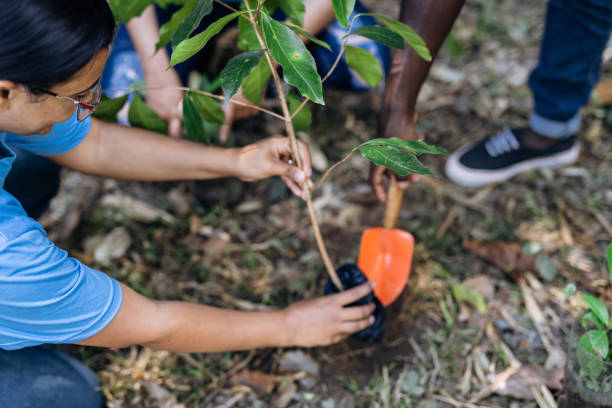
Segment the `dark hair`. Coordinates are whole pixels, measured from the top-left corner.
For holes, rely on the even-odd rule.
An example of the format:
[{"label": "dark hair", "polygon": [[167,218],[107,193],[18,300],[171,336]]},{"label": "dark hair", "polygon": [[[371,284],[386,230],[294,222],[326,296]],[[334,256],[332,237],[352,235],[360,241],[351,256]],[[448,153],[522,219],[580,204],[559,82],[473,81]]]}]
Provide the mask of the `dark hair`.
[{"label": "dark hair", "polygon": [[114,17],[106,0],[27,0],[0,0],[0,79],[13,81],[26,87],[35,95],[42,89],[48,89],[68,80],[87,64],[102,48],[107,47],[112,43],[115,30]]}]

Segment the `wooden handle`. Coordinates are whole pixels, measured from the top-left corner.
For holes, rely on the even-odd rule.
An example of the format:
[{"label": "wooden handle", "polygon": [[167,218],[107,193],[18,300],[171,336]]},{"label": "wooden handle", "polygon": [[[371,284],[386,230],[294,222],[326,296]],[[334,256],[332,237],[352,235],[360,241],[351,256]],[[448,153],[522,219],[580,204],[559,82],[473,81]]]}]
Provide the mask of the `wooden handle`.
[{"label": "wooden handle", "polygon": [[402,202],[403,196],[404,191],[397,186],[397,182],[395,176],[391,176],[390,183],[388,191],[383,224],[384,228],[389,230],[394,228],[396,222],[398,217]]}]

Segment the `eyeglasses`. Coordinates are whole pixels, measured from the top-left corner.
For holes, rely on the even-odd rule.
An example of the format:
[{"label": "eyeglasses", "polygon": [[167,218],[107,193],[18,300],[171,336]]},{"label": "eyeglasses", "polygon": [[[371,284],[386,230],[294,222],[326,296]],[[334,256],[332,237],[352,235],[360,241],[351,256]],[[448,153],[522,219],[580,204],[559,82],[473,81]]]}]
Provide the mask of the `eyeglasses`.
[{"label": "eyeglasses", "polygon": [[[58,94],[54,92],[42,89],[40,91],[58,98],[69,101],[78,106],[77,109],[77,119],[79,122],[83,121],[92,115],[95,111],[100,103],[102,94],[101,87],[101,82],[100,80],[88,91],[86,95],[81,98],[76,99]],[[87,97],[88,99],[84,102]]]}]

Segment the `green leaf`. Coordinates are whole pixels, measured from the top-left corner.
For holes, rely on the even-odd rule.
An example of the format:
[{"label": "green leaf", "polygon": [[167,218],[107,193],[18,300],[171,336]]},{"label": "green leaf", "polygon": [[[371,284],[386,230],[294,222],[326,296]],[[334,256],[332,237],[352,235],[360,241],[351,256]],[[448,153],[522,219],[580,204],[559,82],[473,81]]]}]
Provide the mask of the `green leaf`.
[{"label": "green leaf", "polygon": [[376,18],[383,22],[390,30],[400,35],[408,45],[414,49],[417,54],[427,61],[431,61],[432,57],[423,39],[409,26],[401,22],[392,20],[380,15],[372,13],[365,14]]},{"label": "green leaf", "polygon": [[270,69],[266,59],[262,58],[257,66],[256,66],[242,83],[242,92],[246,99],[257,105],[261,103],[264,89],[271,75]]},{"label": "green leaf", "polygon": [[330,51],[332,51],[330,45],[323,41],[315,37],[298,26],[297,25],[285,22],[284,24],[300,35],[302,35],[312,42],[329,50]]},{"label": "green leaf", "polygon": [[392,147],[410,152],[417,155],[425,153],[430,154],[449,154],[448,151],[440,147],[430,145],[423,141],[419,140],[406,140],[395,137],[390,138],[377,138],[368,140],[359,146],[353,149],[353,151],[358,149],[359,147],[371,145],[386,146]]},{"label": "green leaf", "polygon": [[185,3],[185,0],[155,0],[156,4],[163,8],[165,8],[169,5],[171,4],[182,5]]},{"label": "green leaf", "polygon": [[[293,126],[296,131],[309,131],[311,126],[312,120],[312,114],[308,107],[304,106],[296,116],[292,120]],[[293,114],[301,104],[302,100],[297,96],[292,93],[287,93],[287,101],[288,99],[290,113]]]},{"label": "green leaf", "polygon": [[411,174],[433,174],[430,170],[423,166],[416,157],[411,153],[399,150],[388,146],[367,145],[365,146],[360,146],[359,149],[360,153],[367,159],[377,165],[386,167],[400,176],[405,176]]},{"label": "green leaf", "polygon": [[173,14],[169,21],[160,27],[159,36],[159,40],[156,45],[156,51],[166,46],[170,41],[172,37],[179,27],[183,22],[192,12],[195,8],[198,3],[198,0],[187,0],[183,7],[182,7]]},{"label": "green leaf", "polygon": [[216,101],[212,98],[206,95],[196,93],[192,93],[192,100],[198,112],[203,119],[209,122],[223,124],[225,123],[225,114]]},{"label": "green leaf", "polygon": [[206,30],[194,36],[179,43],[174,50],[171,57],[170,68],[182,62],[199,52],[208,42],[211,38],[217,34],[231,21],[240,15],[245,13],[248,11],[239,11],[241,12],[236,12],[223,17],[208,26]]},{"label": "green leaf", "polygon": [[353,11],[355,6],[356,0],[332,0],[332,4],[335,15],[338,20],[343,27],[348,27],[348,19]]},{"label": "green leaf", "polygon": [[372,87],[375,87],[382,79],[382,68],[377,58],[372,55],[369,51],[353,46],[346,46],[345,51],[345,60],[348,65],[349,66],[354,69],[365,82]]},{"label": "green leaf", "polygon": [[238,21],[239,36],[238,39],[238,47],[242,50],[254,50],[261,49],[261,46],[258,40],[254,30],[252,26],[248,20],[241,17]]},{"label": "green leaf", "polygon": [[225,94],[225,99],[224,104],[226,104],[229,100],[239,89],[243,81],[257,65],[258,65],[264,54],[264,50],[259,50],[257,51],[248,51],[230,59],[226,65],[220,73],[221,86]]},{"label": "green leaf", "polygon": [[583,316],[581,320],[581,324],[584,329],[587,330],[590,328],[588,324],[589,321],[595,324],[595,325],[598,329],[602,330],[606,327],[606,323],[601,321],[592,311],[593,310],[588,310]]},{"label": "green leaf", "polygon": [[115,18],[116,23],[119,24],[126,23],[134,17],[141,15],[145,8],[154,3],[156,0],[131,0],[127,1],[123,0],[109,0],[109,4]]},{"label": "green leaf", "polygon": [[290,29],[286,26],[272,19],[263,12],[261,18],[264,38],[270,53],[275,60],[282,66],[283,70],[284,79],[288,84],[296,87],[303,96],[319,104],[324,105],[321,79],[317,71],[314,59],[298,36]]},{"label": "green leaf", "polygon": [[183,124],[186,131],[192,140],[205,143],[210,145],[210,141],[208,138],[205,130],[203,121],[198,112],[193,102],[191,93],[187,93],[183,100]]},{"label": "green leaf", "polygon": [[423,141],[415,140],[405,140],[394,137],[395,138],[384,138],[372,139],[354,148],[353,151],[358,150],[362,153],[362,155],[375,164],[384,166],[401,176],[412,174],[432,174],[427,168],[423,166],[415,156],[422,153],[439,154],[449,154],[446,150],[439,147],[429,145]]},{"label": "green leaf", "polygon": [[576,353],[577,359],[581,368],[594,380],[598,380],[599,376],[604,369],[604,360],[595,353],[589,351],[579,345],[576,348]]},{"label": "green leaf", "polygon": [[612,283],[612,243],[611,241],[609,246],[608,244],[608,268],[610,271],[610,283]]},{"label": "green leaf", "polygon": [[302,0],[284,0],[279,3],[280,7],[285,13],[294,23],[299,25],[303,25],[304,16],[305,12],[305,8],[304,4]]},{"label": "green leaf", "polygon": [[141,98],[139,94],[135,94],[131,102],[128,114],[128,120],[132,126],[138,127],[154,131],[160,133],[167,134],[168,130],[166,124]]},{"label": "green leaf", "polygon": [[398,34],[390,30],[377,26],[368,25],[366,26],[362,26],[352,31],[346,35],[359,35],[370,39],[392,48],[401,49],[405,49],[403,38]]},{"label": "green leaf", "polygon": [[591,330],[584,334],[579,340],[580,345],[585,348],[589,352],[597,354],[601,359],[606,359],[609,352],[609,343],[606,330]]},{"label": "green leaf", "polygon": [[129,94],[128,94],[115,98],[109,98],[105,95],[102,95],[101,101],[99,105],[94,113],[94,117],[104,121],[111,122],[116,122],[118,113],[123,107],[128,99]]},{"label": "green leaf", "polygon": [[607,309],[603,303],[597,298],[591,295],[583,294],[582,296],[585,301],[593,312],[601,322],[608,326],[609,322],[609,314]]},{"label": "green leaf", "polygon": [[196,7],[192,11],[184,20],[178,28],[174,35],[172,37],[172,44],[174,48],[182,41],[188,38],[200,24],[202,20],[206,15],[210,14],[213,8],[213,0],[198,0]]},{"label": "green leaf", "polygon": [[486,302],[481,294],[475,290],[462,284],[454,284],[452,287],[452,293],[457,301],[463,301],[470,304],[477,309],[483,316],[486,312],[487,308]]}]

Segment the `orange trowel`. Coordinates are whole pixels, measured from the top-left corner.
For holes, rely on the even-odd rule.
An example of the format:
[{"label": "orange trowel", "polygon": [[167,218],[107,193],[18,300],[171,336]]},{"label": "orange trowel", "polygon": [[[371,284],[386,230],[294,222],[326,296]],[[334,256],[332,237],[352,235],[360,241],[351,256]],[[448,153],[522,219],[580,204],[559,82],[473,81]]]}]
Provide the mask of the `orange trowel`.
[{"label": "orange trowel", "polygon": [[365,231],[362,236],[358,262],[358,266],[368,279],[376,283],[374,293],[383,305],[387,306],[397,298],[405,286],[410,273],[414,246],[414,238],[412,234],[402,230],[394,228],[401,207],[403,195],[403,190],[398,187],[395,176],[391,176],[384,216],[383,228],[370,228]]}]

